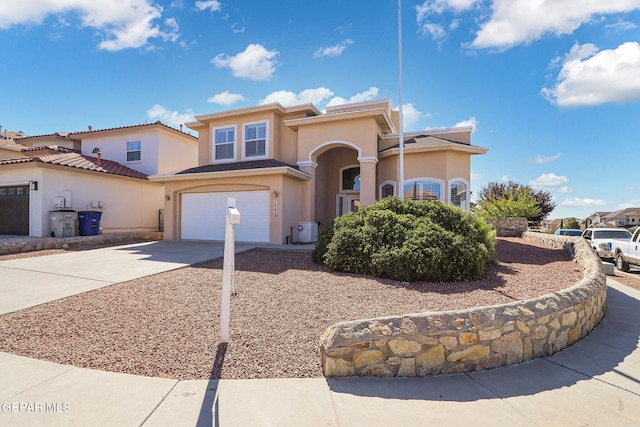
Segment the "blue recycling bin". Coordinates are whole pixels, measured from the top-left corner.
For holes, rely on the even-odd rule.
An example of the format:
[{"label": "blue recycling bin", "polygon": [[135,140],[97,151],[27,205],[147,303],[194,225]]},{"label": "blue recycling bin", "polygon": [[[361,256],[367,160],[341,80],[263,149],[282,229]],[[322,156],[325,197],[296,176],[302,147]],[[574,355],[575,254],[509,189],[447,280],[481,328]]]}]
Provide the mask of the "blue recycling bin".
[{"label": "blue recycling bin", "polygon": [[79,211],[78,214],[79,236],[85,236],[98,235],[100,231],[100,224],[101,216],[102,212],[94,211]]}]

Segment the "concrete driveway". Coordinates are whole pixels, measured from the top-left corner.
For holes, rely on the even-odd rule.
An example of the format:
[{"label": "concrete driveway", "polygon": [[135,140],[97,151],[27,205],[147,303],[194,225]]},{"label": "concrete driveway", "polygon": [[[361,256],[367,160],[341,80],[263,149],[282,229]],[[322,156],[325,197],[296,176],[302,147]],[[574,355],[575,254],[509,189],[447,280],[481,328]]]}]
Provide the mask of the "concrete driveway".
[{"label": "concrete driveway", "polygon": [[[223,242],[197,241],[158,241],[73,252],[48,256],[0,261],[0,315],[117,283],[167,271],[223,256]],[[240,252],[251,248],[256,245],[237,243],[235,251]]]}]

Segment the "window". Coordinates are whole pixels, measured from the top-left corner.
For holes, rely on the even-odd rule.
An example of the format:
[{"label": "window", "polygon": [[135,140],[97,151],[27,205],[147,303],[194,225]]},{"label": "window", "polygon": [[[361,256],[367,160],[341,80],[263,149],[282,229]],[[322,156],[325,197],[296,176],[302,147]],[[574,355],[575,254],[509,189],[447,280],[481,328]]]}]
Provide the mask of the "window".
[{"label": "window", "polygon": [[618,225],[621,226],[625,225],[625,219],[623,218],[619,218],[618,221]]},{"label": "window", "polygon": [[379,199],[382,199],[396,195],[396,184],[394,181],[390,180],[384,180],[386,181],[382,182],[379,188]]},{"label": "window", "polygon": [[213,158],[214,162],[222,160],[235,160],[235,127],[228,127],[224,128],[215,129],[214,134],[214,151]]},{"label": "window", "polygon": [[341,170],[341,191],[360,191],[360,167],[348,167]]},{"label": "window", "polygon": [[461,209],[467,209],[467,185],[462,182],[456,181],[451,184],[450,189],[450,197],[449,201],[451,205]]},{"label": "window", "polygon": [[381,188],[380,197],[383,198],[390,197],[394,195],[394,185],[392,184],[384,184]]},{"label": "window", "polygon": [[267,139],[267,127],[266,123],[259,123],[257,124],[246,124],[244,130],[244,157],[266,157]]},{"label": "window", "polygon": [[131,141],[127,142],[126,149],[127,150],[126,155],[127,162],[133,162],[141,160],[141,141]]},{"label": "window", "polygon": [[406,182],[404,185],[404,192],[405,200],[411,199],[420,201],[427,200],[442,200],[441,191],[442,184],[435,181],[418,180],[411,182]]}]

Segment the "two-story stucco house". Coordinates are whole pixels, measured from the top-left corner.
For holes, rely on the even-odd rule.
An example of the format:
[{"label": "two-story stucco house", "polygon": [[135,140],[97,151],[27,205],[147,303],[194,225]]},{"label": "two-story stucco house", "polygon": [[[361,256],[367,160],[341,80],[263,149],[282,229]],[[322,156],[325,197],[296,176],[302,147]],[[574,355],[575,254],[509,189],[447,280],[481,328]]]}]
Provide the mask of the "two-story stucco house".
[{"label": "two-story stucco house", "polygon": [[268,242],[278,244],[289,242],[311,242],[316,240],[318,227],[328,223],[331,219],[381,198],[403,192],[405,199],[434,199],[468,209],[470,197],[470,162],[472,154],[485,154],[487,149],[471,145],[471,127],[405,133],[404,151],[405,179],[403,186],[399,182],[398,111],[393,110],[388,99],[328,107],[324,113],[311,104],[285,107],[277,103],[197,116],[195,122],[185,124],[199,133],[198,166],[173,173],[152,175],[150,181],[165,184],[165,239],[193,239],[220,240],[224,238],[224,227],[227,199],[233,197],[241,214],[241,222],[236,227],[236,239],[240,241]]},{"label": "two-story stucco house", "polygon": [[87,210],[102,211],[101,226],[104,232],[114,232],[158,230],[160,219],[159,211],[164,207],[164,192],[162,184],[148,181],[148,175],[180,170],[197,164],[197,138],[157,122],[156,123],[82,132],[44,135],[18,140],[26,147],[16,158],[0,160],[0,234],[21,235],[47,237],[51,234],[49,212],[60,209]]}]

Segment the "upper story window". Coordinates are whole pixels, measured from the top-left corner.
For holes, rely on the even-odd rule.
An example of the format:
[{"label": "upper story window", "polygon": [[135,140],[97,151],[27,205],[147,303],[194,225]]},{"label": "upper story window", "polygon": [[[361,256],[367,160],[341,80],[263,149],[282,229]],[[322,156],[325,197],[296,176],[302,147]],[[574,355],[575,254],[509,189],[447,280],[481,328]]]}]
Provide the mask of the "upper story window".
[{"label": "upper story window", "polygon": [[127,142],[126,149],[127,150],[126,155],[127,162],[133,162],[141,160],[141,141],[131,141]]},{"label": "upper story window", "polygon": [[244,131],[244,157],[248,158],[251,157],[266,157],[268,144],[267,139],[267,125],[266,121],[261,123],[257,123],[245,124]]},{"label": "upper story window", "polygon": [[427,180],[419,179],[409,182],[405,182],[404,187],[404,196],[405,200],[411,199],[412,200],[422,201],[427,200],[442,200],[442,183],[435,180]]},{"label": "upper story window", "polygon": [[223,128],[218,128],[214,130],[214,146],[213,161],[235,160],[235,127],[225,127]]},{"label": "upper story window", "polygon": [[360,167],[355,166],[353,167],[348,167],[341,170],[341,174],[340,178],[341,186],[340,190],[348,192],[351,191],[360,191]]}]

